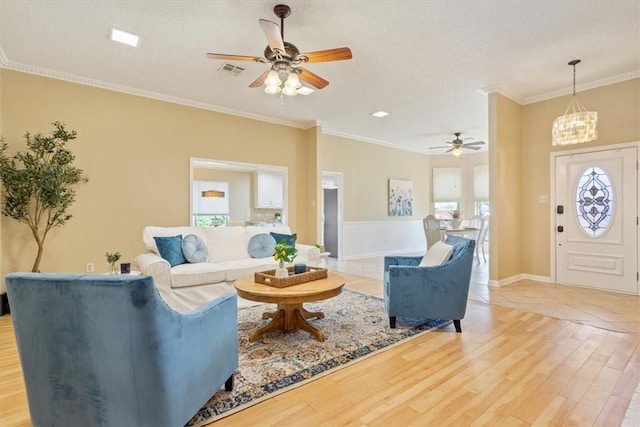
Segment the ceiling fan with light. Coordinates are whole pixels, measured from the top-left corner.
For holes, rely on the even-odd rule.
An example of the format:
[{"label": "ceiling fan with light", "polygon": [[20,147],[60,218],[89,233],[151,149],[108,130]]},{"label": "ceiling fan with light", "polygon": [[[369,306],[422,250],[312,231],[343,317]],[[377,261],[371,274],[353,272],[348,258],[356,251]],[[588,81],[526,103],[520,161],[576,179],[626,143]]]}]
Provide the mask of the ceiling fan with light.
[{"label": "ceiling fan with light", "polygon": [[258,20],[269,43],[264,52],[264,57],[258,57],[239,55],[211,53],[207,53],[207,57],[213,59],[244,61],[251,61],[270,64],[270,68],[248,86],[251,87],[259,87],[265,83],[265,92],[272,94],[281,93],[290,96],[295,96],[302,85],[300,80],[317,89],[322,89],[330,83],[321,77],[298,65],[305,63],[314,63],[352,59],[352,51],[347,47],[304,53],[300,53],[297,47],[291,43],[284,41],[284,19],[290,15],[291,10],[289,6],[280,3],[274,7],[274,12],[281,20],[280,26],[274,22],[263,19]]},{"label": "ceiling fan with light", "polygon": [[[451,153],[456,156],[460,156],[463,149],[468,149],[476,151],[480,149],[479,145],[483,145],[486,143],[483,141],[477,141],[466,143],[460,138],[461,133],[456,131],[455,135],[455,139],[451,141],[444,142],[450,145],[445,146],[433,147],[428,147],[431,149],[435,149],[450,148],[444,153]],[[464,138],[467,139],[472,139],[470,138]]]}]

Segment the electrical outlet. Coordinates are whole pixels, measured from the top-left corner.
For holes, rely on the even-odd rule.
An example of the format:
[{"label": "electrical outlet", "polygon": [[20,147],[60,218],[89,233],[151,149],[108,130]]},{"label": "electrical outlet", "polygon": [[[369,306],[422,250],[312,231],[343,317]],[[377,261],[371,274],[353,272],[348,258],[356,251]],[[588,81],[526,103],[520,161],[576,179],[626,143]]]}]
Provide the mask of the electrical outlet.
[{"label": "electrical outlet", "polygon": [[538,198],[538,203],[548,203],[548,196],[546,195],[539,195]]},{"label": "electrical outlet", "polygon": [[90,263],[86,263],[86,272],[89,273],[93,273],[94,271],[94,263],[88,262]]}]

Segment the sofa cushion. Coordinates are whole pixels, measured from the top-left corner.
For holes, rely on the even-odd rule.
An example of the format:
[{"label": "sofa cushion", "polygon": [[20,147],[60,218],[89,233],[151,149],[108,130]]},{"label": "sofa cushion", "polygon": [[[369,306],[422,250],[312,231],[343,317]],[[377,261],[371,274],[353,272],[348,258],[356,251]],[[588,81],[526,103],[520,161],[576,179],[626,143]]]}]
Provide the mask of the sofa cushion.
[{"label": "sofa cushion", "polygon": [[269,234],[264,233],[254,235],[249,239],[248,246],[248,251],[252,258],[266,258],[270,257],[274,255],[274,249],[276,242],[274,238]]},{"label": "sofa cushion", "polygon": [[284,240],[286,245],[293,246],[295,246],[296,238],[297,238],[297,234],[283,234],[274,232],[270,232],[271,236],[275,239],[276,243],[281,243],[282,240]]},{"label": "sofa cushion", "polygon": [[182,241],[182,251],[185,258],[189,263],[197,263],[206,262],[208,259],[208,251],[206,246],[204,242],[201,238],[194,234],[189,234],[184,237]]},{"label": "sofa cushion", "polygon": [[177,236],[158,237],[154,237],[160,256],[168,262],[173,267],[185,263],[186,261],[182,251],[182,235],[175,235]]},{"label": "sofa cushion", "polygon": [[180,226],[176,227],[146,226],[143,230],[143,242],[147,250],[157,254],[159,253],[154,237],[165,237],[169,236],[194,234],[198,236],[206,242],[206,235],[202,227]]},{"label": "sofa cushion", "polygon": [[257,272],[268,270],[275,270],[278,264],[272,257],[267,258],[251,258],[244,260],[236,260],[226,261],[218,264],[226,270],[226,281],[236,281],[238,278],[250,276]]},{"label": "sofa cushion", "polygon": [[224,266],[217,264],[207,262],[191,264],[187,263],[173,267],[171,270],[171,288],[178,288],[217,283],[224,282],[226,278],[226,272]]},{"label": "sofa cushion", "polygon": [[433,266],[442,264],[450,259],[451,255],[453,251],[453,246],[445,243],[441,241],[438,241],[431,246],[421,261],[420,266]]},{"label": "sofa cushion", "polygon": [[248,238],[244,227],[240,226],[233,226],[231,227],[212,227],[204,229],[206,235],[205,242],[208,249],[210,262],[219,262],[233,260],[240,260],[251,259],[247,248]]}]

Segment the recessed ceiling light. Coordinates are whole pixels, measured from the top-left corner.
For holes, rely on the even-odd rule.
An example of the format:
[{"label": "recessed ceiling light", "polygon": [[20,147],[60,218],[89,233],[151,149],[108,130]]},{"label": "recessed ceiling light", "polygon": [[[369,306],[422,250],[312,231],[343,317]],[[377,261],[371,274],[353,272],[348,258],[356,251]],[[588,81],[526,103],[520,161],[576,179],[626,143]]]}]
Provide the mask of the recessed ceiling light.
[{"label": "recessed ceiling light", "polygon": [[376,112],[371,114],[371,115],[378,118],[384,117],[389,115],[389,113],[384,111],[380,111]]},{"label": "recessed ceiling light", "polygon": [[139,36],[125,31],[110,27],[109,32],[109,39],[118,42],[134,47],[137,47],[139,42]]},{"label": "recessed ceiling light", "polygon": [[310,94],[314,92],[314,90],[310,88],[305,86],[301,86],[301,87],[297,89],[298,94],[305,95],[305,96]]}]

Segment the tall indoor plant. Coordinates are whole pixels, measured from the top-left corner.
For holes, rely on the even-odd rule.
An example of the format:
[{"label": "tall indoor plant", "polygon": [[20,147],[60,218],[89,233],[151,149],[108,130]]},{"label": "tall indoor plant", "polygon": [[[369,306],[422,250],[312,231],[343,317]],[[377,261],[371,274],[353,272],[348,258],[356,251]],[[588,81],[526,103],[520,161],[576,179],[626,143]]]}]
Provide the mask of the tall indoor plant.
[{"label": "tall indoor plant", "polygon": [[28,225],[37,245],[37,254],[32,268],[32,272],[38,272],[47,235],[51,229],[64,225],[72,216],[66,211],[75,200],[76,192],[73,187],[79,183],[89,181],[83,170],[72,165],[75,157],[66,146],[67,142],[76,138],[76,132],[72,129],[69,133],[61,122],[55,122],[53,131],[49,137],[39,133],[32,135],[28,133],[25,136],[27,151],[17,153],[11,156],[7,154],[8,143],[0,141],[0,179],[2,183],[2,214]]}]

